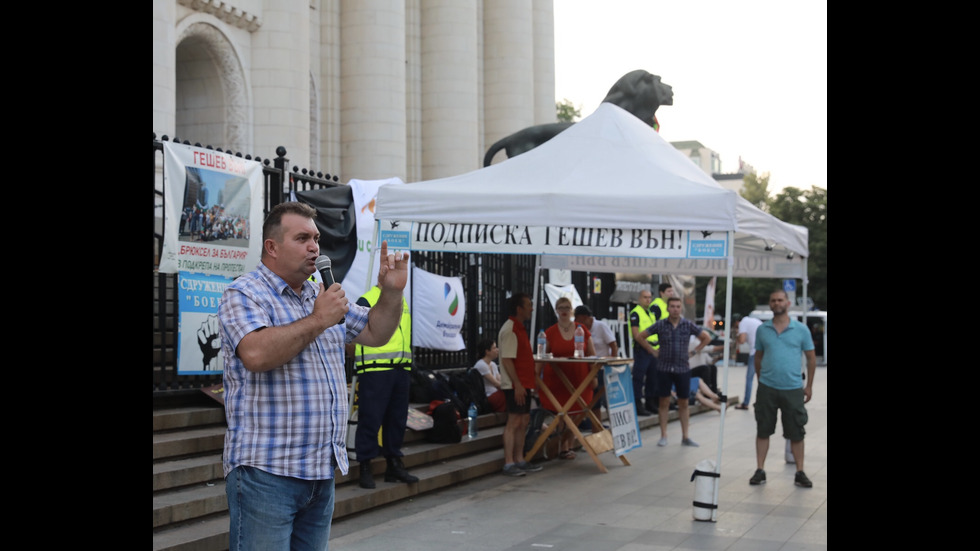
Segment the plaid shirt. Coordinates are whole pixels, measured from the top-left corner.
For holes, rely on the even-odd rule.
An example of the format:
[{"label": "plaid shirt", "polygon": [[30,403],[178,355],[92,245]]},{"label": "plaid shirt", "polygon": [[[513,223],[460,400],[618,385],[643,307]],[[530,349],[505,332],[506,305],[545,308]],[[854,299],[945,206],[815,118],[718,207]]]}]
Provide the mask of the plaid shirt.
[{"label": "plaid shirt", "polygon": [[260,263],[257,269],[236,279],[224,291],[219,308],[224,369],[223,376],[227,428],[224,445],[223,468],[225,478],[238,465],[248,465],[273,474],[309,480],[333,479],[336,467],[346,476],[349,467],[346,444],[349,411],[344,359],[344,345],[357,336],[365,326],[369,309],[352,303],[343,324],[330,327],[298,355],[281,367],[259,373],[248,371],[234,352],[242,338],[256,329],[287,325],[311,314],[318,287],[309,281],[305,282],[301,295],[297,295],[284,280]]},{"label": "plaid shirt", "polygon": [[689,359],[689,348],[690,336],[699,336],[703,329],[685,318],[681,318],[676,328],[670,323],[669,318],[664,318],[645,329],[650,334],[657,333],[659,337],[660,349],[656,365],[658,371],[677,373],[682,373],[690,370]]}]

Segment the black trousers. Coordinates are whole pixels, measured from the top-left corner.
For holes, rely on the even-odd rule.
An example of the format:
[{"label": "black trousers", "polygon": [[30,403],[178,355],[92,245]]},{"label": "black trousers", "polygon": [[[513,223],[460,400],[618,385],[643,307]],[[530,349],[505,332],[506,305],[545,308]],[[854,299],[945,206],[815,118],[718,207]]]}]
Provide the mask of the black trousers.
[{"label": "black trousers", "polygon": [[[402,457],[401,448],[406,430],[409,402],[410,372],[400,368],[382,371],[370,371],[357,374],[357,394],[356,403],[358,415],[355,437],[355,448],[357,461],[364,463],[380,455],[387,457]],[[382,432],[382,446],[378,445],[378,429]]]}]

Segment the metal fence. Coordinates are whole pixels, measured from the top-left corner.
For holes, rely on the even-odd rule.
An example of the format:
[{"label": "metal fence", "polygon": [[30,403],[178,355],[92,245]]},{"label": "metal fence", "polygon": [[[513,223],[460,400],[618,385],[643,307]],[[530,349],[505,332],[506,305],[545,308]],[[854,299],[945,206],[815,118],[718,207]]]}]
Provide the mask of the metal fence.
[{"label": "metal fence", "polygon": [[[416,347],[413,351],[416,366],[436,370],[474,365],[476,358],[476,343],[486,336],[495,337],[498,329],[507,318],[506,299],[513,292],[532,292],[538,282],[534,281],[535,257],[531,255],[446,253],[413,251],[412,263],[428,272],[444,276],[461,277],[466,291],[466,309],[462,331],[466,347],[459,351],[446,351]],[[197,390],[221,383],[221,374],[207,375],[182,375],[177,372],[176,346],[178,339],[179,304],[177,298],[177,274],[162,274],[157,270],[162,249],[165,222],[161,214],[159,221],[154,215],[153,396]],[[263,159],[235,152],[236,156],[262,163],[266,198],[263,216],[293,192],[343,185],[337,176],[294,167],[289,172],[286,148],[279,146],[274,157]],[[159,141],[154,134],[154,210],[163,210],[166,199],[162,186],[158,187],[158,167],[162,166],[163,143],[169,139],[165,135]],[[554,323],[555,319],[551,310],[537,307],[538,325]],[[182,142],[175,138],[174,142],[201,147],[186,140]],[[348,380],[351,373],[352,361],[348,359]]]}]

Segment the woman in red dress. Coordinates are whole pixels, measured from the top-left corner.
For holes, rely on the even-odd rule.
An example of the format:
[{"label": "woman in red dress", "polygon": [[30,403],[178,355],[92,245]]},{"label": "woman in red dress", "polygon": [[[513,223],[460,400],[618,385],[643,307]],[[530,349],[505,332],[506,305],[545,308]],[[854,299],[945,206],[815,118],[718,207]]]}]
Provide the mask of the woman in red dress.
[{"label": "woman in red dress", "polygon": [[[585,338],[585,356],[594,358],[595,352],[590,331],[582,325],[574,323],[572,303],[568,297],[561,297],[556,302],[555,307],[558,318],[558,322],[545,330],[547,341],[547,351],[555,357],[570,358],[574,356],[574,334],[576,326],[583,327]],[[572,396],[555,371],[561,369],[575,389],[587,377],[591,367],[589,363],[581,363],[564,363],[559,366],[545,365],[542,371],[542,381],[554,395],[559,404],[552,403],[544,393],[538,392],[542,407],[554,413]],[[571,449],[574,442],[574,433],[560,426],[561,434],[559,459],[575,459],[575,453]],[[593,379],[592,385],[586,388],[581,395],[586,404],[591,402],[596,381]],[[585,407],[578,402],[569,409],[569,415],[585,411]]]}]

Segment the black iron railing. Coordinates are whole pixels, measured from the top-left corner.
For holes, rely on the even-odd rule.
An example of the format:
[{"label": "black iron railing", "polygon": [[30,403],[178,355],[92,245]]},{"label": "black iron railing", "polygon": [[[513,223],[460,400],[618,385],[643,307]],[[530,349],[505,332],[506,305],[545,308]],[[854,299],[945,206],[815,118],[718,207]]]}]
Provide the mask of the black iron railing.
[{"label": "black iron railing", "polygon": [[[532,292],[536,283],[534,279],[534,255],[522,255],[412,252],[413,263],[420,268],[437,275],[462,277],[466,294],[466,309],[462,332],[466,348],[459,351],[445,351],[416,347],[413,351],[416,364],[427,369],[440,370],[474,365],[476,358],[476,342],[486,336],[495,338],[499,328],[507,318],[506,300],[510,293],[517,291]],[[154,214],[153,395],[197,390],[221,383],[221,375],[185,375],[177,373],[176,348],[178,338],[179,303],[177,299],[177,274],[158,274],[159,257],[163,247],[164,217]],[[266,196],[263,214],[267,214],[273,206],[289,198],[291,193],[331,186],[341,186],[338,176],[293,167],[289,172],[286,148],[279,146],[273,158],[261,159],[256,156],[254,160],[262,163]],[[162,213],[166,199],[159,178],[158,167],[162,166],[163,142],[168,141],[167,135],[159,140],[154,134],[154,210]],[[539,323],[552,324],[555,319],[552,312],[536,307]],[[252,156],[235,153],[240,157],[251,160]]]}]

